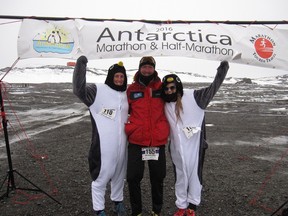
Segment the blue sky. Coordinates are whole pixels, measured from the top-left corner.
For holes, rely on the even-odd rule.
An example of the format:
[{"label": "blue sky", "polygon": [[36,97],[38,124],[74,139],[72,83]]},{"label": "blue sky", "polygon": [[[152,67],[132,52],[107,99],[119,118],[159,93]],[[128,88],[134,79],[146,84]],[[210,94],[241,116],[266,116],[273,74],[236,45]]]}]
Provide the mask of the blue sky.
[{"label": "blue sky", "polygon": [[[0,0],[0,15],[25,16],[68,17],[82,18],[117,19],[130,19],[139,20],[143,19],[150,20],[197,20],[224,21],[228,20],[233,21],[280,21],[284,20],[288,21],[288,15],[287,11],[288,5],[288,0],[277,0],[273,1],[267,0],[245,0],[241,1],[221,0],[206,0],[201,1],[185,0],[172,1],[166,0],[153,0],[137,1],[133,0],[111,1],[106,1],[84,0],[80,1],[70,0],[56,0],[42,1],[41,5],[38,0]],[[0,25],[1,38],[0,43],[1,52],[0,53],[0,68],[11,66],[13,62],[17,59],[17,39],[20,22],[2,25]],[[167,69],[181,71],[193,71],[201,73],[201,71],[209,71],[209,75],[213,75],[219,62],[187,58],[174,58],[172,59],[158,57],[156,66],[162,69]],[[231,64],[229,73],[233,76],[245,77],[270,76],[281,74],[287,74],[288,71],[277,70],[236,64]],[[42,65],[55,63],[64,65],[67,60],[59,59],[28,59],[19,61],[16,66]],[[88,62],[93,66],[100,68],[107,68],[117,60],[113,59],[108,59],[104,60],[96,60]],[[130,59],[125,59],[126,67],[134,69],[138,67],[139,58],[134,58]],[[0,24],[8,21],[0,19]]]}]

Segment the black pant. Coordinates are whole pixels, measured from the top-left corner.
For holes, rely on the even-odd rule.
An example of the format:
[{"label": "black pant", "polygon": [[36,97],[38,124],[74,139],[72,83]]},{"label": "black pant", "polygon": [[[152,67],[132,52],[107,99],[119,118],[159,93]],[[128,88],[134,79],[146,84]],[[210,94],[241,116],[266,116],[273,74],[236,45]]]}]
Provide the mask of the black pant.
[{"label": "black pant", "polygon": [[[141,189],[140,184],[144,173],[145,161],[142,161],[142,146],[137,145],[129,143],[128,150],[128,158],[127,175],[127,179],[130,197],[130,202],[132,210],[132,216],[135,216],[142,213],[142,208]],[[152,200],[152,210],[158,215],[161,211],[163,203],[163,182],[166,175],[166,162],[165,149],[165,145],[162,146],[159,146],[159,156],[158,160],[149,160],[148,163],[150,179],[151,186]]]}]

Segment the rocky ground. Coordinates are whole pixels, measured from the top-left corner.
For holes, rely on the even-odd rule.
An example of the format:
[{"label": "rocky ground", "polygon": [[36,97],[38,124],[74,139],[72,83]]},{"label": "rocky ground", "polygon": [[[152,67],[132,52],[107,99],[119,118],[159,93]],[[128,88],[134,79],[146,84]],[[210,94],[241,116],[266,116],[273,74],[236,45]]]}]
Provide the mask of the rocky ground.
[{"label": "rocky ground", "polygon": [[[288,164],[287,109],[288,101],[282,98],[287,94],[287,87],[227,84],[223,85],[206,113],[207,135],[209,147],[206,153],[203,177],[203,191],[202,202],[198,209],[197,216],[259,216],[270,215],[288,199]],[[8,121],[8,131],[14,172],[15,186],[20,189],[10,191],[8,198],[4,197],[0,202],[0,211],[2,216],[61,216],[92,215],[92,209],[90,189],[91,180],[88,171],[87,155],[89,147],[91,134],[90,119],[86,108],[72,93],[70,84],[15,84],[6,87],[7,91],[2,92]],[[165,182],[165,196],[162,216],[171,216],[175,211],[174,178],[171,160],[167,151],[167,176]],[[0,183],[3,182],[0,195],[5,193],[7,188],[6,176],[9,169],[3,131],[1,127],[0,168]],[[151,196],[147,171],[142,183],[144,208],[143,215],[149,215],[151,208]],[[107,194],[106,201],[108,216],[112,216],[112,204]],[[128,212],[131,212],[129,202],[128,189],[125,185],[125,202]],[[35,188],[31,183],[35,184],[41,190],[37,192],[22,190]],[[197,84],[192,87],[198,88],[208,84]],[[282,208],[276,215],[281,215]],[[13,113],[17,113],[18,119]]]}]

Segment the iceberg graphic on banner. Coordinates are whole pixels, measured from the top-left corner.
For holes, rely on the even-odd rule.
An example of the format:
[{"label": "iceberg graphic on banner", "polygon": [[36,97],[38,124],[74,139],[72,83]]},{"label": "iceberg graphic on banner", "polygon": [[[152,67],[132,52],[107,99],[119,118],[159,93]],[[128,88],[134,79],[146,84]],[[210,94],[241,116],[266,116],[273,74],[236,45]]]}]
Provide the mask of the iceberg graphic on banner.
[{"label": "iceberg graphic on banner", "polygon": [[33,40],[33,48],[36,52],[41,53],[50,53],[67,54],[71,53],[74,47],[74,42],[72,38],[70,37],[70,33],[64,29],[59,29],[55,28],[53,29],[47,29],[47,31],[46,32],[38,33]]}]

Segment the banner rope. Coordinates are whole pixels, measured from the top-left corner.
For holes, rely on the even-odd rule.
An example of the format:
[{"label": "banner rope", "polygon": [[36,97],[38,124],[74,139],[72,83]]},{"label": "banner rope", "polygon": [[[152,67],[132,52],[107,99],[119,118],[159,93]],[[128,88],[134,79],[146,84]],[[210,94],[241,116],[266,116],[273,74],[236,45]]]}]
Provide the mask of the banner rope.
[{"label": "banner rope", "polygon": [[[128,22],[142,22],[158,24],[163,24],[167,23],[167,20],[152,20],[140,19],[142,20],[136,19],[114,19],[94,18],[86,18],[66,17],[50,17],[30,16],[22,16],[4,15],[0,15],[0,19],[28,19],[49,20],[55,20],[53,21],[62,20],[71,20],[80,19],[90,21],[96,21],[100,22],[107,21]],[[208,23],[215,22],[213,23],[234,24],[243,24],[248,25],[252,23],[256,25],[267,24],[267,25],[280,24],[288,24],[288,20],[270,21],[232,21],[228,20],[224,21],[218,20],[220,21],[214,20],[168,20],[172,23]]]},{"label": "banner rope", "polygon": [[0,24],[1,25],[12,24],[13,23],[22,22],[22,20],[15,20],[17,21],[12,21],[1,23]]},{"label": "banner rope", "polygon": [[[48,183],[52,194],[57,194],[58,190],[54,184],[54,183],[47,170],[43,161],[48,158],[48,155],[41,154],[37,153],[35,146],[31,141],[28,136],[11,102],[7,94],[7,85],[9,84],[2,82],[3,90],[3,98],[8,102],[9,106],[12,111],[13,115],[16,119],[18,124],[19,124],[21,130],[25,136],[27,141],[27,143],[25,146],[30,156],[35,159],[35,160],[38,164]],[[30,202],[29,201],[42,198],[44,195],[39,195],[33,194],[35,195],[30,195],[30,194],[19,190],[15,190],[17,191],[17,196],[14,197],[13,202],[19,204],[27,204]],[[17,131],[13,126],[10,121],[8,121],[16,136],[18,137],[20,144],[24,145],[22,140],[19,135]],[[28,201],[17,201],[17,197],[19,197],[19,194],[23,194],[27,197]],[[12,85],[10,83],[10,89]]]},{"label": "banner rope", "polygon": [[18,57],[14,62],[10,68],[8,68],[8,69],[5,74],[4,74],[0,80],[0,82],[4,79],[7,74],[11,71],[20,59],[20,57]]}]

